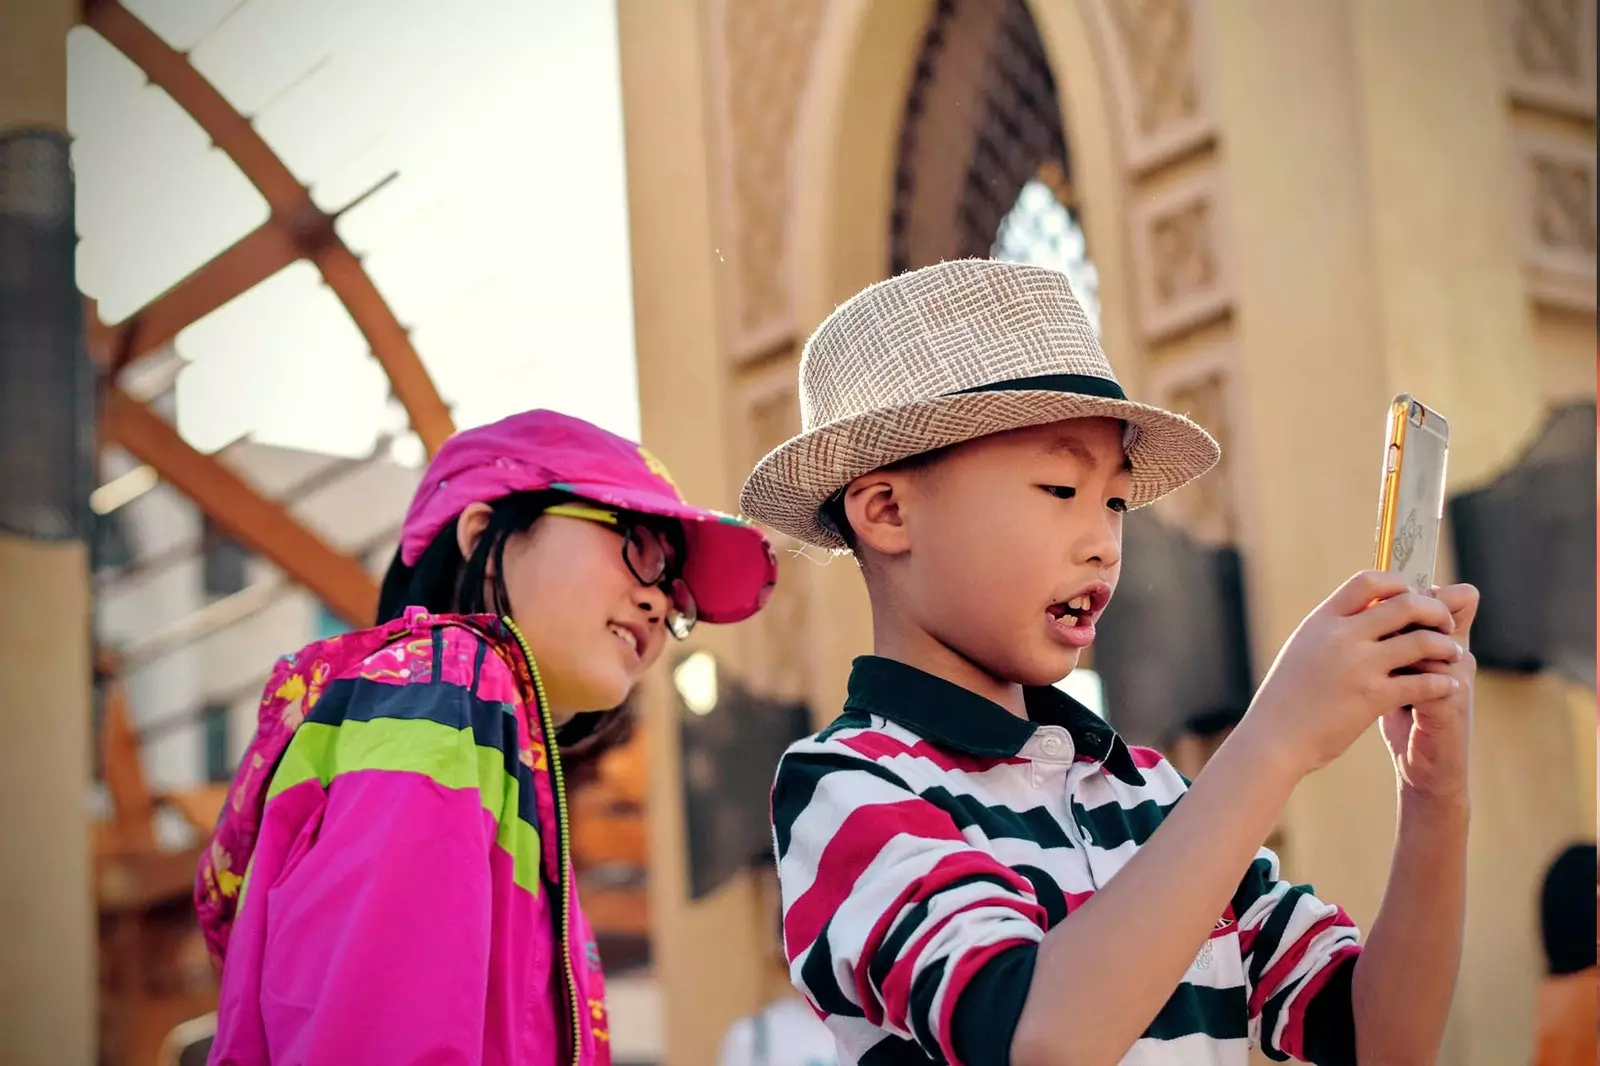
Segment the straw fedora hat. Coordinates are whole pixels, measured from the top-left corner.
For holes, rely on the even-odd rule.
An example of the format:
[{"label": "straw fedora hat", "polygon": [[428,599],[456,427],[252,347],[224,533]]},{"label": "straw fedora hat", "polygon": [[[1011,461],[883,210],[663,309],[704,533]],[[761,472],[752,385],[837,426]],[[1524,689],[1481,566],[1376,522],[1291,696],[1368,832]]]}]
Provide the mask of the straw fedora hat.
[{"label": "straw fedora hat", "polygon": [[828,549],[845,549],[844,540],[819,518],[823,503],[858,477],[917,454],[999,432],[1074,418],[1111,417],[1126,422],[1125,446],[1133,468],[1129,507],[1145,506],[1207,472],[1220,458],[1219,446],[1207,432],[1186,417],[1128,400],[1063,273],[1039,266],[971,259],[941,263],[874,284],[835,309],[806,342],[798,368],[802,432],[761,459],[744,485],[740,503],[745,515],[807,544]]}]

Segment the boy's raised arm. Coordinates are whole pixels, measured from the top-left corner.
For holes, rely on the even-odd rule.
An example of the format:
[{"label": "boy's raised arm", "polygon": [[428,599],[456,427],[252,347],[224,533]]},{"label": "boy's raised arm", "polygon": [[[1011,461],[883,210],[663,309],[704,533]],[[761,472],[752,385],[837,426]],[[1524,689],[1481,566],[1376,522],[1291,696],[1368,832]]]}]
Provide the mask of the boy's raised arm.
[{"label": "boy's raised arm", "polygon": [[[1446,633],[1455,626],[1446,607],[1434,598],[1406,591],[1400,578],[1367,571],[1350,580],[1307,617],[1285,645],[1242,722],[1175,809],[1114,880],[1047,934],[1038,950],[1030,989],[1011,1044],[1011,1061],[1018,1066],[1106,1066],[1118,1062],[1156,1016],[1201,947],[1299,778],[1339,756],[1375,720],[1402,707],[1446,698],[1464,687],[1446,672],[1393,675],[1394,671],[1429,660],[1455,662],[1462,650]],[[1401,633],[1412,625],[1431,628]]]},{"label": "boy's raised arm", "polygon": [[1399,780],[1399,819],[1396,846],[1387,889],[1356,972],[1353,990],[1356,1032],[1367,1061],[1378,1063],[1432,1063],[1437,1056],[1454,989],[1462,946],[1466,896],[1465,860],[1469,813],[1467,766],[1472,718],[1472,658],[1465,650],[1478,605],[1478,593],[1468,585],[1439,589],[1439,599],[1452,611],[1455,638],[1463,648],[1462,659],[1448,667],[1428,663],[1426,669],[1449,670],[1466,681],[1453,696],[1385,717],[1383,733],[1394,758]]}]

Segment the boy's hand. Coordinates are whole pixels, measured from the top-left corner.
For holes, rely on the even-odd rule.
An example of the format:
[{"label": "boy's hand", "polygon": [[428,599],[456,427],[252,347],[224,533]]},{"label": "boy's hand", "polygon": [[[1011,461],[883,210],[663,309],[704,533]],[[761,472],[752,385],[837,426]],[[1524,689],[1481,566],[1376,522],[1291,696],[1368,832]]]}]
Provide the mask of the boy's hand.
[{"label": "boy's hand", "polygon": [[[1449,608],[1437,598],[1411,591],[1401,576],[1366,570],[1351,578],[1304,619],[1279,652],[1238,731],[1254,739],[1264,751],[1288,760],[1289,769],[1302,776],[1340,756],[1373,722],[1411,706],[1429,707],[1426,749],[1430,754],[1446,742],[1434,721],[1450,712],[1434,710],[1463,688],[1456,674],[1422,664],[1454,664],[1463,656],[1462,648],[1450,634],[1456,627]],[[1441,752],[1437,765],[1450,765]],[[1417,673],[1396,673],[1420,666]],[[1425,758],[1418,752],[1419,772]]]},{"label": "boy's hand", "polygon": [[1381,729],[1392,754],[1402,789],[1432,799],[1466,800],[1468,792],[1468,761],[1472,719],[1476,663],[1468,648],[1470,631],[1479,605],[1479,593],[1472,585],[1460,584],[1434,590],[1438,601],[1449,610],[1455,627],[1451,635],[1462,651],[1452,663],[1435,660],[1420,663],[1418,669],[1433,675],[1454,677],[1461,687],[1443,698],[1421,702],[1385,714]]}]

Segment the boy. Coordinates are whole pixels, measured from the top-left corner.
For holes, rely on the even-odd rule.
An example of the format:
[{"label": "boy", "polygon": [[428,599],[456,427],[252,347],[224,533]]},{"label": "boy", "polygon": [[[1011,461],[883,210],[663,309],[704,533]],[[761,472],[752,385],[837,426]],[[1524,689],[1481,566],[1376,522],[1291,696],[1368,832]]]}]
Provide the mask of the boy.
[{"label": "boy", "polygon": [[[1019,264],[960,260],[875,284],[837,309],[809,340],[799,366],[804,432],[762,460],[743,489],[744,512],[814,546],[855,551],[872,601],[875,654],[856,660],[843,715],[819,735],[792,747],[777,771],[772,810],[792,978],[833,1030],[846,1061],[866,1063],[1246,1064],[1253,1039],[1274,1059],[1376,1063],[1432,1063],[1439,1047],[1459,958],[1464,899],[1468,746],[1474,666],[1464,647],[1478,599],[1466,585],[1419,596],[1387,574],[1359,573],[1312,612],[1285,645],[1237,729],[1190,787],[1156,752],[1127,747],[1099,718],[1050,686],[1073,669],[1119,579],[1122,513],[1180,487],[1215,464],[1218,446],[1189,419],[1126,400],[1063,274]],[[1344,912],[1279,879],[1276,857],[1260,847],[1298,779],[1335,758],[1379,719],[1399,776],[1400,833],[1385,901],[1364,951]]]}]

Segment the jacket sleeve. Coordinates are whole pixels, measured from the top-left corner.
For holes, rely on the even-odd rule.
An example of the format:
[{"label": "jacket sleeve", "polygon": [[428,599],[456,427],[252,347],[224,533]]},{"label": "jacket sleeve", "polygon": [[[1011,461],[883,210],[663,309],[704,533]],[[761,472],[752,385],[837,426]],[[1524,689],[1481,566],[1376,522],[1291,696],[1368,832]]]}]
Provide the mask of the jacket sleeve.
[{"label": "jacket sleeve", "polygon": [[1355,1063],[1354,1015],[1351,994],[1355,962],[1360,955],[1359,930],[1342,909],[1315,898],[1312,887],[1281,880],[1277,856],[1263,848],[1246,874],[1232,903],[1238,921],[1251,1025],[1265,1054],[1275,1061],[1297,1060],[1331,1066]]},{"label": "jacket sleeve", "polygon": [[244,987],[224,988],[223,1004],[247,1011],[253,990],[258,996],[262,1043],[271,1062],[314,1066],[368,1062],[472,1063],[483,1057],[494,920],[493,865],[511,863],[516,881],[537,891],[538,834],[519,813],[517,720],[512,705],[482,699],[466,686],[432,679],[409,683],[358,678],[333,682],[294,738],[274,777],[240,916],[262,926],[251,958],[231,950],[224,984],[242,966]]},{"label": "jacket sleeve", "polygon": [[835,1034],[856,1057],[881,1042],[909,1044],[934,1061],[975,1065],[1009,1061],[1009,1049],[1047,917],[1027,879],[965,842],[959,827],[947,811],[920,797],[891,770],[841,744],[809,740],[793,748],[780,764],[773,794],[773,819],[784,913],[784,939],[794,983],[819,1011],[834,1020]]}]

